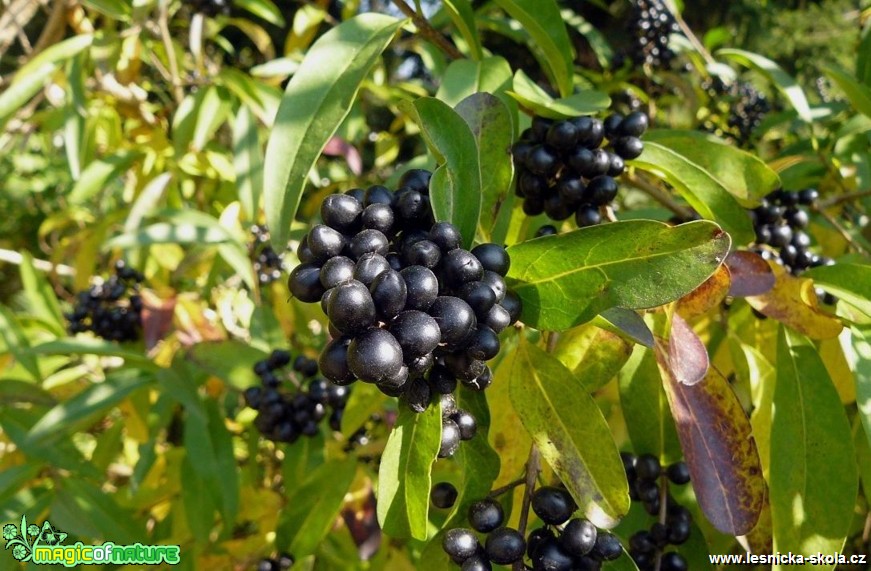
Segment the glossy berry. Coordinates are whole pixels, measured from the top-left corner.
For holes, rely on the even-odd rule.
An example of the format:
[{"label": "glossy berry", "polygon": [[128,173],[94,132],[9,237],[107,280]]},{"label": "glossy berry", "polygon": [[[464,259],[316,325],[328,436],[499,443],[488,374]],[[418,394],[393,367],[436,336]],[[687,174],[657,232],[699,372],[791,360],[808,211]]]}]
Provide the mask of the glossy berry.
[{"label": "glossy berry", "polygon": [[573,558],[562,547],[556,539],[548,538],[540,541],[530,558],[533,564],[534,571],[572,571],[574,563]]},{"label": "glossy berry", "polygon": [[307,242],[308,246],[317,261],[325,261],[332,257],[340,255],[347,242],[344,236],[338,231],[326,225],[316,225],[310,231],[307,236]]},{"label": "glossy berry", "polygon": [[428,381],[432,389],[436,393],[446,395],[450,394],[456,389],[457,383],[456,377],[444,366],[436,363],[430,370]]},{"label": "glossy berry", "polygon": [[526,543],[522,535],[517,530],[503,527],[492,531],[488,536],[485,543],[485,548],[488,558],[493,562],[502,565],[506,565],[514,563],[522,558],[526,548]]},{"label": "glossy berry", "polygon": [[326,261],[322,267],[319,274],[320,280],[325,289],[330,289],[344,282],[350,281],[354,276],[355,263],[351,259],[344,256],[336,256]]},{"label": "glossy berry", "polygon": [[461,566],[461,571],[492,571],[492,566],[489,560],[486,556],[479,554],[466,559]]},{"label": "glossy berry", "polygon": [[335,383],[342,384],[347,384],[354,381],[355,378],[349,367],[347,358],[348,346],[352,340],[348,337],[342,337],[332,340],[326,345],[319,358],[318,365],[322,374],[327,378]]},{"label": "glossy berry", "polygon": [[408,360],[431,353],[438,345],[441,339],[440,329],[435,319],[426,313],[418,310],[408,310],[401,313],[391,321],[389,329],[401,346],[406,360]]},{"label": "glossy berry", "polygon": [[500,343],[499,338],[493,329],[484,325],[480,325],[473,333],[468,343],[467,354],[474,359],[486,361],[494,358],[498,353],[500,349]]},{"label": "glossy berry", "polygon": [[461,438],[459,429],[455,422],[449,419],[443,419],[442,431],[440,447],[438,454],[438,458],[452,457],[459,447]]},{"label": "glossy berry", "polygon": [[403,269],[400,273],[405,281],[407,288],[407,296],[406,309],[416,309],[425,311],[429,309],[438,296],[439,286],[438,280],[433,271],[427,268],[419,266],[412,266]]},{"label": "glossy berry", "polygon": [[360,219],[363,228],[377,230],[386,235],[390,233],[393,228],[395,217],[393,211],[388,205],[378,203],[367,206],[362,212]]},{"label": "glossy berry", "polygon": [[373,229],[365,229],[356,234],[351,240],[349,244],[349,249],[351,254],[354,259],[359,260],[364,254],[371,253],[376,253],[384,256],[388,253],[389,245],[389,241],[384,233]]},{"label": "glossy berry", "polygon": [[497,302],[495,291],[486,283],[482,281],[465,283],[458,291],[458,296],[469,304],[475,313],[478,319],[485,319],[488,313]]},{"label": "glossy berry", "polygon": [[662,555],[660,566],[661,571],[687,571],[689,567],[685,558],[676,552],[669,552]]},{"label": "glossy berry", "polygon": [[399,374],[403,364],[402,349],[393,335],[382,329],[371,329],[353,339],[348,348],[348,364],[351,371],[356,377],[362,380],[376,383],[383,380]]},{"label": "glossy berry", "polygon": [[450,557],[456,561],[463,561],[475,555],[478,549],[479,545],[478,539],[472,530],[461,528],[454,528],[447,531],[443,537],[442,542],[443,549]]},{"label": "glossy berry", "polygon": [[615,153],[625,160],[635,159],[641,155],[643,151],[643,143],[638,137],[626,136],[615,139],[613,146]]},{"label": "glossy berry", "polygon": [[434,506],[440,509],[449,509],[454,505],[458,496],[458,493],[455,487],[451,484],[447,482],[441,482],[434,485],[430,494],[430,499]]},{"label": "glossy berry", "polygon": [[362,331],[374,323],[376,316],[375,305],[369,290],[363,283],[353,280],[341,284],[336,287],[329,300],[328,309],[328,316],[332,325],[345,334],[352,334]]},{"label": "glossy berry", "polygon": [[377,253],[368,253],[363,255],[357,260],[354,270],[354,278],[368,287],[375,281],[375,279],[383,273],[392,269],[389,263],[385,257]]},{"label": "glossy berry", "polygon": [[353,196],[338,194],[333,194],[326,197],[321,205],[320,211],[323,222],[328,226],[342,233],[351,232],[356,230],[358,224],[363,210],[362,205]]},{"label": "glossy berry", "polygon": [[548,524],[555,525],[559,525],[567,521],[570,517],[575,508],[574,502],[568,492],[560,488],[548,486],[536,489],[532,496],[531,506],[536,515],[543,521]]},{"label": "glossy berry", "polygon": [[558,149],[569,149],[576,145],[578,138],[578,130],[576,126],[569,121],[559,121],[553,123],[548,130],[546,136],[546,142],[550,145]]},{"label": "glossy berry", "polygon": [[381,185],[373,185],[366,189],[364,197],[364,204],[367,206],[377,203],[389,205],[393,202],[393,192]]},{"label": "glossy berry", "polygon": [[552,225],[542,225],[536,232],[535,237],[550,236],[558,234],[558,231],[556,227]]},{"label": "glossy berry", "polygon": [[456,346],[468,340],[475,329],[477,322],[474,312],[470,306],[460,298],[449,296],[439,296],[432,304],[428,311],[437,323],[441,334],[441,340],[449,346]]},{"label": "glossy berry", "polygon": [[462,246],[462,237],[455,226],[446,222],[438,222],[432,226],[429,232],[429,239],[440,247],[444,254],[454,249]]},{"label": "glossy berry", "polygon": [[576,211],[575,218],[576,224],[580,227],[594,226],[601,222],[601,216],[597,207],[589,205],[583,205]]},{"label": "glossy berry", "polygon": [[474,437],[477,431],[477,422],[474,416],[467,411],[462,410],[458,410],[449,416],[457,425],[460,431],[460,437],[462,441],[470,440]]},{"label": "glossy berry", "polygon": [[674,484],[683,485],[689,483],[690,479],[690,474],[688,466],[685,462],[678,462],[668,466],[666,472],[667,476]]},{"label": "glossy berry", "polygon": [[504,297],[499,304],[507,311],[510,317],[510,323],[513,324],[520,318],[522,310],[522,303],[518,294],[511,290],[507,290]]},{"label": "glossy berry", "polygon": [[496,244],[488,243],[479,245],[472,249],[471,253],[478,259],[484,270],[492,271],[502,276],[506,275],[510,267],[510,259],[505,248]]},{"label": "glossy berry", "polygon": [[304,263],[295,267],[288,279],[288,285],[291,295],[303,302],[308,303],[313,303],[319,301],[326,290],[320,280],[320,267],[312,263]]},{"label": "glossy berry", "polygon": [[591,522],[585,519],[571,519],[560,534],[560,542],[564,550],[571,555],[575,557],[580,557],[589,553],[595,545],[597,536],[597,529]]},{"label": "glossy berry", "polygon": [[658,478],[661,472],[661,469],[659,461],[656,457],[650,454],[644,454],[637,457],[635,464],[635,469],[639,478],[647,480],[654,480]]},{"label": "glossy berry", "polygon": [[471,527],[477,531],[484,533],[488,533],[496,529],[501,526],[504,520],[504,514],[503,509],[500,503],[494,499],[488,498],[487,499],[479,500],[471,504],[468,511],[468,520]]},{"label": "glossy berry", "polygon": [[442,256],[440,248],[433,242],[429,240],[421,240],[407,247],[403,248],[402,257],[405,264],[410,265],[420,265],[429,268],[434,268],[439,262]]},{"label": "glossy berry", "polygon": [[618,130],[620,135],[626,136],[641,137],[646,131],[649,125],[649,120],[646,114],[639,111],[635,111],[627,115],[621,122]]},{"label": "glossy berry", "polygon": [[601,206],[610,203],[617,196],[618,188],[616,181],[611,177],[606,175],[602,175],[594,178],[590,181],[586,188],[585,195],[585,200],[590,204],[596,206]]},{"label": "glossy berry", "polygon": [[623,548],[618,537],[610,533],[602,531],[598,533],[592,553],[595,558],[607,561],[616,559],[623,553]]},{"label": "glossy berry", "polygon": [[448,287],[457,288],[468,282],[478,281],[482,278],[484,270],[483,266],[476,256],[470,252],[459,248],[449,252],[444,256],[441,267],[441,274]]}]

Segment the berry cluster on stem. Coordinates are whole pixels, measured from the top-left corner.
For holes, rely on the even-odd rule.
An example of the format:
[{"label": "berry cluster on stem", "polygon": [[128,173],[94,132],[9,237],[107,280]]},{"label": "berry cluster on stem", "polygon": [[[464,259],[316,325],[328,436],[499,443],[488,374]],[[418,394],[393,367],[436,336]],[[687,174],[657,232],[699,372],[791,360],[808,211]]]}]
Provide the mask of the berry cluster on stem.
[{"label": "berry cluster on stem", "polygon": [[78,292],[73,310],[65,315],[69,322],[68,329],[71,334],[90,331],[103,339],[122,342],[138,340],[141,336],[143,302],[139,292],[141,284],[144,279],[143,275],[120,260],[115,263],[115,274],[105,281],[91,286],[87,291]]}]

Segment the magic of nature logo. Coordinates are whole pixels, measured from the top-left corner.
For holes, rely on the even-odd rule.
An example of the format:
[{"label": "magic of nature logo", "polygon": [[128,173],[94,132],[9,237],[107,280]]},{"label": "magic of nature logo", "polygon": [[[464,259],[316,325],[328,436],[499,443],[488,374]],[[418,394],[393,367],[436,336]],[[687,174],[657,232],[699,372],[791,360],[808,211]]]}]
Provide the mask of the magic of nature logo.
[{"label": "magic of nature logo", "polygon": [[3,524],[2,531],[3,538],[6,542],[5,549],[10,550],[13,558],[21,563],[30,562],[37,564],[61,564],[67,567],[109,563],[113,564],[156,565],[164,563],[175,564],[180,563],[180,547],[176,545],[144,545],[140,543],[129,545],[117,545],[112,542],[105,542],[100,545],[86,545],[80,542],[70,545],[63,544],[68,534],[54,527],[46,520],[42,525],[28,524],[26,516],[22,516],[20,526],[13,523]]}]

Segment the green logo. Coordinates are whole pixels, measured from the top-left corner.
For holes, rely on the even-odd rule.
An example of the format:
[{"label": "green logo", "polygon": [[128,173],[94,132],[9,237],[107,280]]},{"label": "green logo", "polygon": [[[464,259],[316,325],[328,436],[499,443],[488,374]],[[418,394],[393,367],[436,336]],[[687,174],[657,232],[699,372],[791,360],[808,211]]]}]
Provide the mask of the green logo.
[{"label": "green logo", "polygon": [[12,523],[3,525],[2,532],[6,550],[11,550],[12,557],[20,562],[30,562],[36,564],[61,564],[67,567],[98,564],[144,565],[175,564],[180,563],[180,547],[176,545],[145,545],[138,543],[131,545],[117,545],[112,542],[106,542],[97,546],[88,546],[80,542],[70,545],[62,544],[69,534],[55,528],[47,521],[40,526],[27,523],[26,516],[22,516],[20,527]]}]

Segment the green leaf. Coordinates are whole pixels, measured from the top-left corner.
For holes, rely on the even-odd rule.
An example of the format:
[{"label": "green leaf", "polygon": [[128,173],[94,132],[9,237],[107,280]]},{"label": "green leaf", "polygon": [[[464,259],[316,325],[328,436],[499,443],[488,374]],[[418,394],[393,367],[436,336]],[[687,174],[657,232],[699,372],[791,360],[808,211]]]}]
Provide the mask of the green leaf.
[{"label": "green leaf", "polygon": [[204,544],[208,542],[211,531],[214,526],[216,506],[214,493],[209,493],[209,484],[203,472],[190,457],[186,456],[181,463],[180,478],[180,492],[184,514],[190,531],[197,543]]},{"label": "green leaf", "polygon": [[666,462],[676,461],[683,458],[675,426],[668,403],[654,352],[638,346],[634,351],[628,363],[620,373],[619,388],[620,402],[624,417],[632,420],[626,424],[634,451],[639,454],[650,453]]},{"label": "green leaf", "polygon": [[521,24],[530,36],[534,47],[542,51],[547,67],[560,93],[564,97],[571,95],[573,91],[573,73],[574,55],[572,45],[558,6],[554,0],[496,0],[495,3]]},{"label": "green leaf", "polygon": [[194,345],[188,350],[187,357],[195,366],[224,381],[230,386],[242,390],[258,383],[259,379],[253,371],[253,367],[256,362],[267,357],[266,353],[244,342],[232,340],[212,342],[200,342]]},{"label": "green leaf", "polygon": [[190,145],[194,151],[202,151],[214,136],[218,128],[224,123],[231,111],[228,93],[226,89],[216,86],[209,86],[196,93],[202,97],[196,97],[194,110],[195,120]]},{"label": "green leaf", "polygon": [[71,176],[73,180],[78,180],[81,174],[83,155],[83,145],[86,139],[84,134],[86,126],[86,109],[87,103],[84,83],[86,75],[84,68],[84,55],[80,54],[71,60],[68,66],[67,81],[69,85],[67,103],[65,108],[64,131],[64,145]]},{"label": "green leaf", "polygon": [[509,247],[512,263],[508,274],[509,284],[521,298],[523,305],[522,321],[537,329],[564,330],[588,321],[604,310],[614,307],[637,309],[655,307],[677,299],[693,290],[710,276],[725,257],[730,247],[730,237],[712,222],[700,221],[671,227],[664,223],[647,220],[633,220],[600,225],[553,236],[543,237]]},{"label": "green leaf", "polygon": [[29,252],[23,250],[20,271],[24,293],[28,307],[33,314],[51,326],[54,332],[62,337],[65,333],[64,320],[57,297],[51,286],[42,274],[36,270],[33,264],[33,258]]},{"label": "green leaf", "polygon": [[856,65],[856,78],[866,85],[871,86],[871,27],[865,26],[862,35],[862,40],[857,50]]},{"label": "green leaf", "polygon": [[349,438],[369,421],[372,415],[382,410],[388,397],[382,393],[376,385],[368,383],[357,383],[351,392],[342,416],[341,431],[345,437]]},{"label": "green leaf", "polygon": [[[766,487],[750,421],[725,377],[714,367],[707,367],[708,357],[704,347],[686,322],[675,313],[667,340],[657,336],[656,354],[670,408],[693,482],[693,488],[700,507],[707,518],[719,531],[732,535],[746,535],[754,529],[762,511],[766,494]],[[701,378],[685,378],[685,371],[694,369],[693,361],[703,362],[708,373]]]},{"label": "green leaf", "polygon": [[838,67],[832,66],[824,66],[823,69],[827,76],[835,82],[845,94],[850,102],[856,110],[868,117],[871,117],[871,87],[861,83]]},{"label": "green leaf", "polygon": [[431,469],[440,448],[442,425],[440,407],[431,405],[422,413],[416,413],[405,407],[401,407],[397,421],[389,437],[380,462],[377,499],[377,514],[382,530],[391,537],[411,537],[421,540],[426,539],[429,502],[429,492],[431,485]]},{"label": "green leaf", "polygon": [[784,94],[798,114],[799,118],[808,123],[812,122],[811,111],[806,97],[800,85],[775,62],[761,55],[738,49],[722,49],[717,51],[717,55],[725,57],[743,66],[753,69],[766,76]]},{"label": "green leaf", "polygon": [[32,353],[29,342],[13,312],[0,304],[0,340],[2,344],[0,348],[0,355],[6,352],[10,353],[18,364],[22,366],[30,375],[33,380],[42,380],[38,361]]},{"label": "green leaf", "polygon": [[285,20],[281,12],[271,0],[234,0],[234,5],[239,8],[246,10],[252,14],[276,26],[283,28],[285,25]]},{"label": "green leaf", "polygon": [[224,417],[219,410],[217,400],[210,399],[205,403],[208,416],[208,431],[211,443],[213,447],[215,472],[212,476],[217,482],[223,525],[230,527],[234,525],[239,506],[239,471],[234,454],[233,443],[233,436],[227,428]]},{"label": "green leaf", "polygon": [[592,321],[593,325],[620,336],[625,340],[651,348],[655,347],[653,335],[646,323],[636,311],[614,307],[601,312]]},{"label": "green leaf", "polygon": [[456,111],[465,121],[471,130],[478,150],[479,166],[486,167],[486,176],[482,171],[481,182],[481,212],[479,222],[479,233],[483,242],[490,242],[491,232],[495,224],[500,210],[510,194],[514,167],[512,158],[509,151],[513,138],[510,111],[500,99],[487,93],[477,93],[461,101],[456,107]]},{"label": "green leaf", "polygon": [[50,341],[33,347],[28,352],[35,355],[94,355],[122,357],[131,366],[145,370],[159,370],[158,366],[146,357],[143,353],[128,349],[118,344],[100,339],[84,337],[80,338],[67,338]]},{"label": "green leaf", "polygon": [[342,460],[331,460],[321,465],[309,474],[308,478],[302,483],[292,483],[295,492],[288,498],[288,502],[279,519],[276,544],[279,549],[285,549],[296,557],[303,557],[315,552],[330,531],[341,507],[345,496],[356,474],[356,464],[353,456]]},{"label": "green leaf", "polygon": [[94,198],[130,167],[139,155],[135,152],[123,150],[104,158],[95,160],[87,165],[76,182],[69,194],[69,200],[72,204],[81,205]]},{"label": "green leaf", "polygon": [[705,218],[719,223],[725,231],[729,233],[736,245],[749,244],[755,240],[755,233],[747,212],[730,193],[724,182],[717,178],[703,166],[673,150],[654,142],[645,141],[643,154],[629,163],[642,170],[647,171],[671,184],[689,203],[698,212]]},{"label": "green leaf", "polygon": [[234,165],[236,173],[236,187],[246,220],[256,221],[258,217],[263,183],[263,154],[259,139],[257,122],[251,111],[247,107],[241,106],[236,117],[233,134],[234,142]]},{"label": "green leaf", "polygon": [[766,163],[754,155],[728,144],[712,135],[697,131],[663,130],[650,130],[645,136],[645,142],[656,142],[685,157],[708,172],[716,180],[745,207],[757,207],[762,197],[780,187],[779,177]]},{"label": "green leaf", "polygon": [[473,60],[481,60],[483,57],[482,47],[477,32],[474,10],[469,0],[444,0],[444,8],[457,28],[471,51],[471,56]]},{"label": "green leaf", "polygon": [[513,82],[513,90],[506,92],[526,108],[532,111],[537,115],[554,119],[562,119],[591,114],[607,109],[610,104],[610,97],[605,93],[593,90],[586,90],[576,94],[554,99],[525,74],[522,70],[518,70],[515,74]]},{"label": "green leaf", "polygon": [[93,41],[93,36],[87,35],[78,35],[60,42],[44,50],[19,69],[12,79],[11,83],[0,95],[0,127],[32,97],[45,87],[46,81],[55,73],[61,62],[71,58],[91,45]]},{"label": "green leaf", "polygon": [[[826,369],[815,347],[808,339],[781,326],[777,346],[777,377],[774,396],[774,414],[771,433],[770,497],[772,514],[775,552],[803,554],[840,552],[850,528],[858,486],[858,479],[850,427],[843,407]],[[824,568],[833,569],[833,565]]]},{"label": "green leaf", "polygon": [[591,393],[606,385],[621,369],[626,363],[633,351],[633,345],[616,334],[589,324],[585,324],[567,331],[560,335],[552,353],[558,359],[573,373],[575,378],[587,392]]},{"label": "green leaf", "polygon": [[497,56],[491,56],[479,61],[463,59],[450,62],[444,73],[436,97],[453,107],[467,97],[479,92],[498,94],[510,88],[512,81],[512,74],[510,66],[504,58]]},{"label": "green leaf", "polygon": [[528,342],[522,340],[519,349],[505,359],[512,359],[509,386],[511,401],[524,426],[548,463],[566,486],[582,512],[598,526],[608,526],[628,512],[630,502],[628,488],[622,462],[606,421],[590,395],[586,391],[578,390],[570,372],[554,357]]},{"label": "green leaf", "polygon": [[[845,350],[845,354],[855,377],[856,387],[856,403],[859,410],[859,415],[870,446],[871,444],[871,326],[855,326],[851,327],[851,351]],[[871,481],[866,484],[871,486]]]},{"label": "green leaf", "polygon": [[815,284],[819,285],[855,307],[867,315],[871,317],[871,266],[851,263],[840,263],[830,266],[819,266],[808,271],[802,276],[812,278]]},{"label": "green leaf", "polygon": [[267,145],[264,166],[264,196],[266,213],[273,244],[283,249],[288,241],[290,226],[300,202],[308,174],[326,144],[349,112],[361,83],[391,41],[395,33],[404,22],[388,16],[368,13],[359,15],[333,28],[317,40],[288,84],[278,110],[274,126]]},{"label": "green leaf", "polygon": [[131,15],[131,8],[130,3],[122,0],[83,0],[84,5],[116,20],[126,21]]},{"label": "green leaf", "polygon": [[41,446],[65,437],[93,421],[94,417],[103,415],[133,392],[152,383],[154,378],[141,375],[131,375],[129,370],[124,374],[118,373],[107,376],[106,380],[92,385],[73,397],[58,404],[48,411],[29,431],[26,441],[27,445]]},{"label": "green leaf", "polygon": [[118,544],[132,544],[147,537],[141,518],[137,518],[130,510],[123,508],[116,502],[114,494],[108,494],[96,485],[79,477],[60,478],[57,484],[59,489],[51,510],[51,523],[60,529],[71,531],[80,536],[109,538]]},{"label": "green leaf", "polygon": [[430,185],[430,195],[433,212],[437,220],[451,222],[459,229],[466,245],[470,245],[474,239],[480,213],[482,196],[482,166],[479,160],[478,149],[474,134],[461,115],[436,98],[424,97],[414,101],[412,108],[428,146],[440,165],[434,172]]}]

